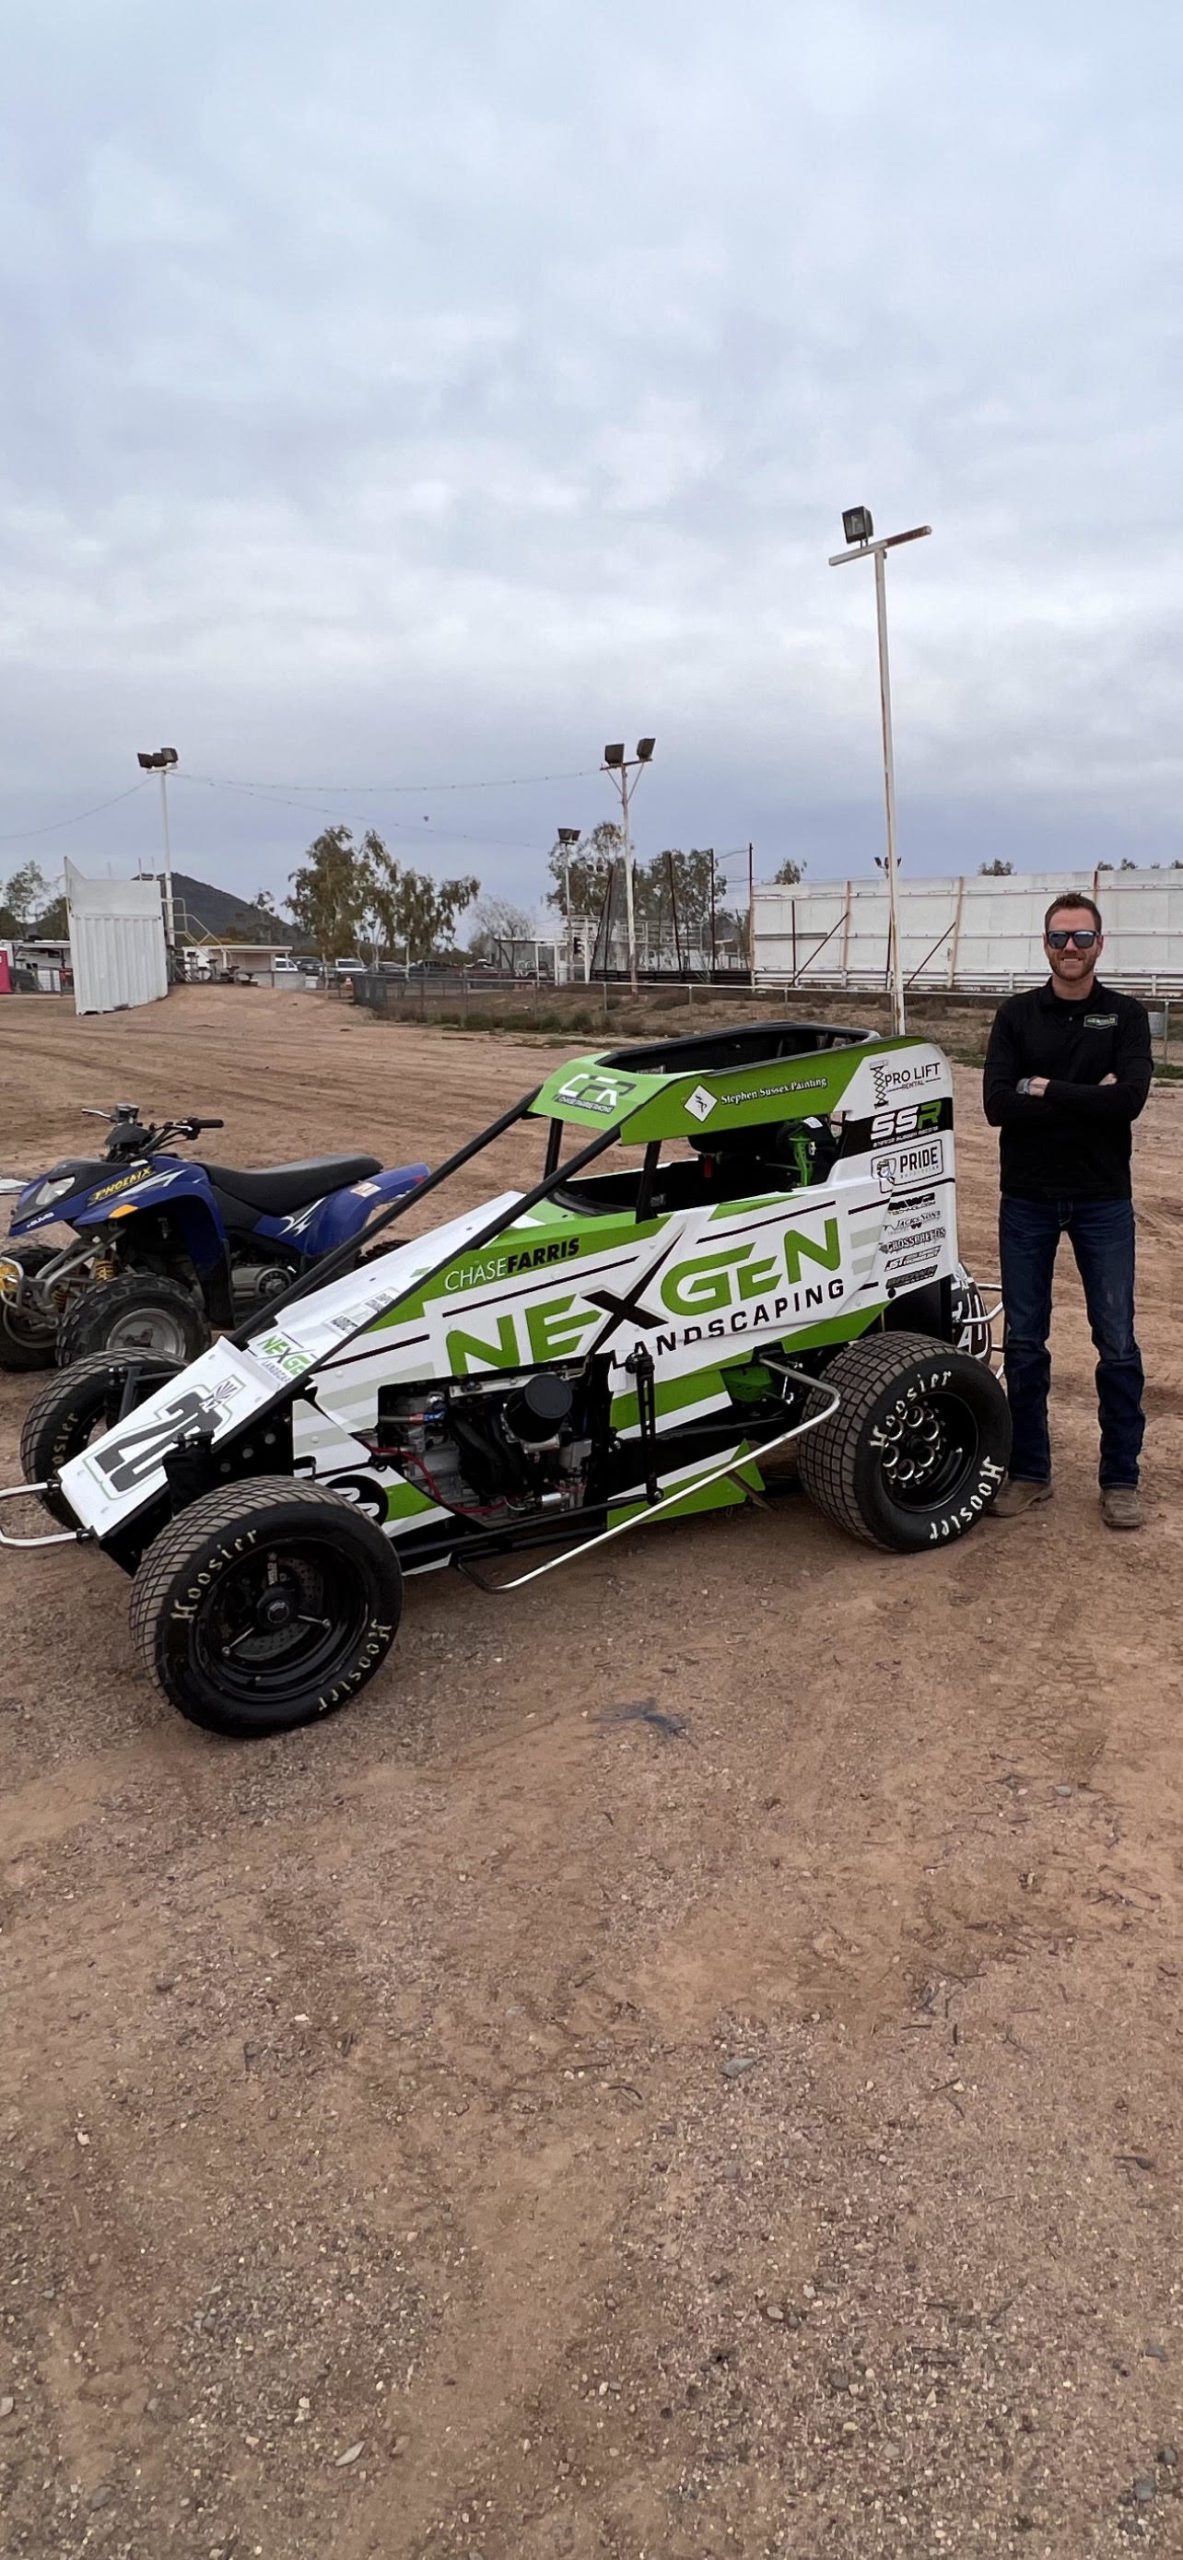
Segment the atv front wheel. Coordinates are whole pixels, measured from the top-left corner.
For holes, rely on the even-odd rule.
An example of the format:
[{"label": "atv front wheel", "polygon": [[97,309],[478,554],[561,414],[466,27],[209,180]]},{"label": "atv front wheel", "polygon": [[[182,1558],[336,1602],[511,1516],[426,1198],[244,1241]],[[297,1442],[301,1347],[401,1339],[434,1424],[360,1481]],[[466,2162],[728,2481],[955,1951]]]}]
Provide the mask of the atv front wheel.
[{"label": "atv front wheel", "polygon": [[[52,1316],[42,1315],[33,1301],[23,1296],[18,1303],[9,1297],[0,1274],[0,1368],[25,1372],[54,1366],[56,1326]],[[51,1248],[20,1242],[6,1242],[0,1249],[0,1259],[17,1264],[26,1279],[34,1276],[57,1257]]]},{"label": "atv front wheel", "polygon": [[930,1548],[964,1535],[987,1511],[1004,1482],[1012,1439],[1009,1408],[1001,1385],[987,1364],[931,1338],[888,1332],[861,1339],[836,1354],[823,1373],[824,1385],[840,1392],[839,1408],[799,1442],[801,1487],[820,1510],[853,1535],[880,1548],[903,1552]]},{"label": "atv front wheel", "polygon": [[396,1553],[378,1528],[345,1496],[296,1478],[258,1478],[211,1492],[183,1510],[148,1548],[132,1586],[131,1632],[145,1665],[182,1716],[207,1730],[240,1739],[288,1731],[342,1707],[373,1677],[393,1642],[401,1612],[402,1576]]},{"label": "atv front wheel", "polygon": [[61,1368],[100,1352],[124,1351],[148,1354],[184,1366],[199,1357],[213,1339],[203,1305],[184,1285],[165,1274],[131,1270],[81,1293],[68,1308],[59,1330],[56,1357]]},{"label": "atv front wheel", "polygon": [[48,1485],[40,1498],[51,1515],[66,1526],[76,1525],[70,1507],[52,1483],[62,1468],[178,1372],[184,1363],[153,1354],[103,1353],[78,1362],[46,1382],[27,1411],[21,1431],[20,1456],[26,1482]]}]

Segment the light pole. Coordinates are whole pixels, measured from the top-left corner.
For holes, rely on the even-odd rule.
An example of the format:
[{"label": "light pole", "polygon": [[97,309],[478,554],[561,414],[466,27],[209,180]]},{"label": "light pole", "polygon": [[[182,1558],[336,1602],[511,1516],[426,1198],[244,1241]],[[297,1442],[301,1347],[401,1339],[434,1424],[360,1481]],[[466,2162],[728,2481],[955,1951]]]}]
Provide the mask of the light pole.
[{"label": "light pole", "polygon": [[865,507],[857,507],[843,512],[844,535],[851,548],[830,557],[829,565],[838,566],[870,555],[874,560],[886,817],[887,851],[886,869],[888,892],[893,1028],[897,1037],[905,1033],[905,1002],[898,911],[894,762],[886,604],[885,553],[890,549],[932,534],[929,526],[923,525],[890,537],[874,538],[872,515]]},{"label": "light pole", "polygon": [[626,900],[626,924],[630,991],[636,994],[638,986],[632,846],[629,813],[631,793],[637,786],[629,780],[630,774],[637,773],[651,762],[655,747],[654,738],[642,738],[637,743],[634,758],[626,758],[623,743],[605,745],[602,770],[608,773],[619,793],[622,811]]},{"label": "light pole", "polygon": [[573,980],[574,974],[569,868],[572,848],[579,843],[581,835],[580,828],[558,827],[555,845],[561,856],[563,896],[563,907],[566,941],[565,963],[569,982]]},{"label": "light pole", "polygon": [[162,748],[156,751],[138,753],[137,762],[144,771],[158,771],[160,776],[164,847],[164,901],[167,945],[170,955],[175,951],[176,937],[167,793],[167,776],[170,769],[176,767],[180,758],[175,748]]},{"label": "light pole", "polygon": [[564,917],[569,930],[571,920],[570,903],[569,868],[571,849],[580,842],[581,834],[580,828],[558,827],[557,832],[557,846],[562,858],[563,898]]}]

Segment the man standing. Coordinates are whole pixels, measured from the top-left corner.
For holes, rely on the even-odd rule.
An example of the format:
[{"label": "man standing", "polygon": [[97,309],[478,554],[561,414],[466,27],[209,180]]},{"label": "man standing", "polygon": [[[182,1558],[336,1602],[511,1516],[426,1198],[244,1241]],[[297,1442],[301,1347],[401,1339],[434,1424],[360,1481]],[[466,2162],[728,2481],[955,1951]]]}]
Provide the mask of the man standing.
[{"label": "man standing", "polygon": [[1050,1498],[1053,1490],[1047,1413],[1053,1269],[1061,1236],[1068,1233],[1082,1281],[1097,1361],[1102,1518],[1113,1530],[1140,1528],[1139,1459],[1144,1431],[1142,1362],[1134,1332],[1135,1229],[1131,1193],[1132,1124],[1145,1104],[1153,1071],[1148,1016],[1140,1001],[1103,986],[1095,973],[1103,945],[1101,913],[1091,899],[1067,892],[1054,900],[1045,917],[1044,946],[1051,973],[1046,985],[1012,996],[998,1009],[988,1046],[983,1082],[985,1117],[1000,1130],[1002,1290],[1006,1323],[1004,1369],[1014,1428],[1010,1474],[990,1516],[1007,1520]]}]

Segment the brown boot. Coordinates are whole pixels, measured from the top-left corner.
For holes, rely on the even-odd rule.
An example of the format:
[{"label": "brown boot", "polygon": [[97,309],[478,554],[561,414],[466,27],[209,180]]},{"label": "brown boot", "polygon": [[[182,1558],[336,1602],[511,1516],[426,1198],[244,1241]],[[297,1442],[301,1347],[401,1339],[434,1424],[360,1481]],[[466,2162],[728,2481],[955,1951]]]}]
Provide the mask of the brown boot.
[{"label": "brown boot", "polygon": [[1001,1490],[986,1516],[1004,1521],[1014,1519],[1035,1506],[1052,1499],[1053,1487],[1051,1482],[1008,1477]]},{"label": "brown boot", "polygon": [[1143,1525],[1144,1516],[1140,1492],[1136,1486],[1102,1488],[1100,1498],[1101,1511],[1104,1524],[1114,1530],[1137,1530]]}]

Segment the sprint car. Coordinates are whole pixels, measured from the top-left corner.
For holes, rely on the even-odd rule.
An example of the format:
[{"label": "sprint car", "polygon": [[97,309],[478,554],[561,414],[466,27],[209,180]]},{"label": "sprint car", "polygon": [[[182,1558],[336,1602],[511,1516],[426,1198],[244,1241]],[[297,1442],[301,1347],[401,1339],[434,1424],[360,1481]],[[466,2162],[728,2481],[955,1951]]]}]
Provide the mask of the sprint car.
[{"label": "sprint car", "polygon": [[1009,1411],[989,1358],[989,1321],[957,1253],[952,1074],[935,1046],[819,1024],[780,1022],[608,1051],[563,1064],[376,1221],[370,1236],[439,1189],[517,1122],[538,1124],[538,1178],[345,1269],[329,1258],[188,1367],[132,1352],[96,1355],[50,1382],[29,1413],[21,1451],[26,1480],[2,1499],[37,1491],[66,1536],[94,1541],[132,1579],[131,1620],[144,1663],[176,1709],[204,1728],[243,1737],[287,1729],[343,1706],[374,1675],[395,1641],[404,1575],[453,1564],[487,1581],[492,1561],[514,1549],[547,1551],[496,1587],[515,1588],[641,1526],[768,1498],[788,1476],[837,1527],[889,1551],[933,1550],[973,1529],[1005,1480]]}]

